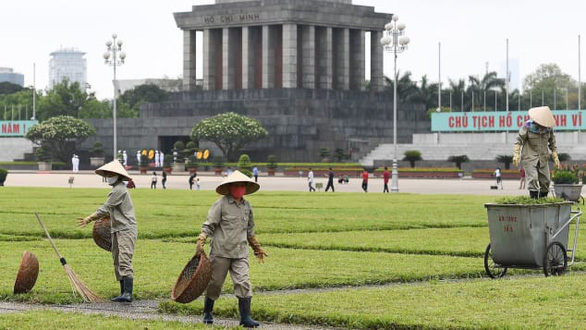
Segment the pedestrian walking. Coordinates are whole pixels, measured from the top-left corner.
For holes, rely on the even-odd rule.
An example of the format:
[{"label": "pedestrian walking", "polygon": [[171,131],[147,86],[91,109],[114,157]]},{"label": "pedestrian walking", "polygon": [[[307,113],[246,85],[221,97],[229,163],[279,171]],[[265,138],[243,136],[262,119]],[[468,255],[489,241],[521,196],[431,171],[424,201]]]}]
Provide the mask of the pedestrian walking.
[{"label": "pedestrian walking", "polygon": [[258,327],[259,323],[252,319],[250,313],[251,308],[252,290],[249,275],[249,265],[247,243],[251,246],[259,262],[264,264],[264,257],[268,256],[255,237],[253,212],[250,204],[243,196],[256,192],[261,187],[247,176],[236,170],[229,176],[216,188],[216,192],[223,196],[213,204],[208,213],[207,220],[203,225],[197,242],[196,249],[201,252],[208,236],[211,237],[210,260],[212,271],[212,278],[206,290],[204,302],[203,323],[208,324],[213,324],[213,308],[215,301],[219,298],[224,281],[228,272],[230,273],[234,287],[234,294],[238,300],[240,316],[240,325],[246,327]]},{"label": "pedestrian walking", "polygon": [[549,150],[552,151],[551,157],[557,169],[561,167],[558,156],[555,135],[553,131],[555,124],[555,119],[549,107],[543,106],[530,109],[528,112],[530,119],[524,123],[520,130],[514,146],[514,151],[513,162],[514,166],[522,165],[525,170],[529,194],[533,198],[547,197],[551,181],[549,167]]},{"label": "pedestrian walking", "polygon": [[167,174],[164,170],[162,173],[162,188],[165,189],[166,189],[167,175]]},{"label": "pedestrian walking", "polygon": [[387,166],[384,167],[383,178],[384,187],[383,189],[383,193],[389,193],[388,183],[390,178],[390,173]]},{"label": "pedestrian walking", "polygon": [[369,173],[364,168],[362,175],[362,188],[365,193],[368,192],[368,181]]},{"label": "pedestrian walking", "polygon": [[191,176],[190,174],[188,181],[189,185],[189,189],[192,190],[194,184],[194,180],[196,176],[196,175],[194,172]]},{"label": "pedestrian walking", "polygon": [[253,174],[255,182],[258,182],[258,178],[259,172],[258,168],[255,166],[253,169]]},{"label": "pedestrian walking", "polygon": [[521,189],[526,189],[526,178],[525,169],[521,166],[519,170],[520,179],[519,186],[520,191]]},{"label": "pedestrian walking", "polygon": [[133,182],[127,172],[117,159],[95,170],[95,173],[105,178],[112,189],[105,203],[92,214],[84,218],[78,218],[77,222],[79,227],[84,227],[91,222],[109,215],[111,222],[111,236],[112,248],[111,250],[114,262],[114,270],[117,281],[120,283],[120,295],[110,300],[117,302],[131,302],[133,299],[133,271],[132,260],[137,237],[137,224],[133,204],[129,193],[123,181]]},{"label": "pedestrian walking", "polygon": [[504,190],[502,182],[501,171],[500,167],[497,167],[494,172],[493,174],[496,178],[496,184],[498,188],[499,184],[500,184],[501,187],[501,191],[503,188]]},{"label": "pedestrian walking", "polygon": [[314,179],[314,174],[311,168],[309,168],[308,174],[308,178],[309,192],[314,192],[317,190],[313,187]]},{"label": "pedestrian walking", "polygon": [[157,176],[156,172],[153,172],[151,179],[151,184],[150,188],[152,189],[156,189],[157,181]]},{"label": "pedestrian walking", "polygon": [[327,186],[326,187],[325,192],[328,192],[329,188],[331,188],[333,193],[334,191],[335,193],[334,186],[334,175],[335,177],[333,170],[331,166],[329,169]]}]

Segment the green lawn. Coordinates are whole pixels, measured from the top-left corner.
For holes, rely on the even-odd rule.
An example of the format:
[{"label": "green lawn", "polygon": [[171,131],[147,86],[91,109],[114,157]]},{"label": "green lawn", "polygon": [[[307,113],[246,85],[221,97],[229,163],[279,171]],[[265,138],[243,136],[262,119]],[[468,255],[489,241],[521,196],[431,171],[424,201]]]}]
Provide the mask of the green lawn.
[{"label": "green lawn", "polygon": [[[426,328],[580,328],[586,315],[581,305],[586,287],[584,275],[575,271],[586,271],[586,263],[577,262],[563,278],[543,278],[540,271],[511,270],[505,280],[487,280],[483,265],[483,254],[489,239],[486,210],[482,204],[495,201],[495,197],[454,195],[366,194],[355,193],[313,194],[294,192],[262,192],[249,197],[254,209],[257,236],[269,254],[265,264],[258,264],[251,254],[251,279],[254,289],[253,315],[260,320],[311,325],[365,328],[421,327]],[[74,296],[64,271],[33,214],[38,210],[61,252],[84,283],[104,298],[116,295],[119,289],[113,273],[111,255],[97,247],[91,239],[91,228],[77,229],[75,218],[91,214],[107,197],[106,189],[13,188],[2,187],[0,194],[0,299],[54,304],[80,302],[81,298]],[[160,309],[164,312],[201,314],[201,298],[185,306],[168,301],[174,281],[195,250],[195,241],[209,208],[218,197],[214,192],[202,192],[196,196],[185,191],[137,189],[131,192],[139,225],[139,236],[134,257],[135,277],[135,295],[137,299],[162,299]],[[37,254],[40,264],[39,280],[30,294],[15,296],[12,291],[20,259],[24,250]],[[57,318],[80,327],[88,327],[80,317],[48,312],[0,315],[0,322],[14,328],[36,328],[42,323],[34,319]],[[234,318],[237,313],[237,303],[233,297],[227,296],[219,300],[216,309],[218,315]],[[166,323],[131,323],[126,328],[164,328]],[[108,328],[111,319],[96,317],[95,323]],[[233,293],[229,276],[222,292]],[[322,288],[318,291],[284,291],[282,290]],[[581,251],[579,238],[578,261],[586,257]],[[169,328],[181,328],[182,324],[170,324]]]}]

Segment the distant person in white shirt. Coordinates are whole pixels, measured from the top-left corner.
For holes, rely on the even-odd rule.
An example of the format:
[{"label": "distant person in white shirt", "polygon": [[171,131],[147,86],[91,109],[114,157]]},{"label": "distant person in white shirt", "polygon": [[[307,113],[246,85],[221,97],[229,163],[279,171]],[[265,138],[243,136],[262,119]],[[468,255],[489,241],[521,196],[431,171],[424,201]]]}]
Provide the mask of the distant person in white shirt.
[{"label": "distant person in white shirt", "polygon": [[314,174],[311,168],[309,168],[308,174],[308,178],[309,192],[315,192],[316,189],[313,187],[314,179]]},{"label": "distant person in white shirt", "polygon": [[496,177],[497,187],[500,183],[501,189],[505,189],[503,187],[502,181],[501,172],[500,166],[499,168],[498,166],[494,172],[494,176]]}]

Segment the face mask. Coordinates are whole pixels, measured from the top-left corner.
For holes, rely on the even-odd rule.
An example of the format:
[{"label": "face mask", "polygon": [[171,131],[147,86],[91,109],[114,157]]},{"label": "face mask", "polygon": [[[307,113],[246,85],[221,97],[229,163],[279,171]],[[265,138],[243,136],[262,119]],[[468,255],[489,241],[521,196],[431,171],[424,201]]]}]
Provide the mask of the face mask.
[{"label": "face mask", "polygon": [[118,176],[113,176],[115,177],[108,177],[106,178],[107,182],[109,185],[113,185],[117,182],[119,178]]},{"label": "face mask", "polygon": [[245,195],[246,191],[246,187],[244,186],[231,186],[230,188],[230,192],[231,196],[237,200],[239,200]]}]

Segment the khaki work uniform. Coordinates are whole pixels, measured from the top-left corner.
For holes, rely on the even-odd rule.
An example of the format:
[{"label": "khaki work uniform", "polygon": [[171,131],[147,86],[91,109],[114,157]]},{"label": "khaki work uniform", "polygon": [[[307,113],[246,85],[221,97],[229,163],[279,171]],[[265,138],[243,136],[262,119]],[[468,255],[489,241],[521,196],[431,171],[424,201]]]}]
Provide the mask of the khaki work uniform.
[{"label": "khaki work uniform", "polygon": [[109,215],[111,220],[112,248],[112,252],[115,274],[118,281],[125,277],[133,278],[132,258],[137,237],[137,225],[132,201],[127,189],[122,181],[119,181],[113,185],[113,190],[109,193],[107,201],[95,212],[100,217]]},{"label": "khaki work uniform", "polygon": [[548,193],[550,185],[549,158],[550,160],[549,149],[553,152],[557,150],[555,136],[551,128],[547,128],[537,125],[532,120],[528,120],[522,127],[519,132],[516,143],[522,147],[521,156],[521,163],[524,168],[526,173],[527,187],[529,191],[538,191],[542,193]]},{"label": "khaki work uniform", "polygon": [[234,286],[234,294],[240,298],[247,298],[252,296],[251,284],[249,278],[249,262],[248,237],[254,236],[254,225],[252,209],[248,201],[242,199],[239,205],[233,197],[228,195],[223,197],[213,204],[208,213],[207,220],[202,226],[202,230],[211,240],[210,259],[212,270],[212,278],[207,288],[206,296],[215,301],[219,296],[228,271],[230,272]]}]

